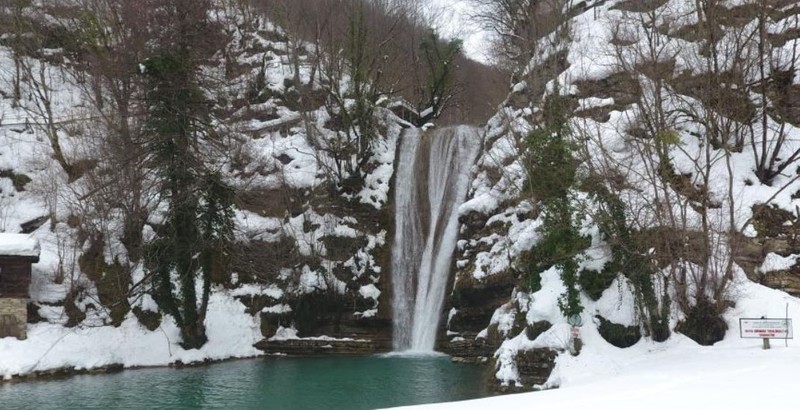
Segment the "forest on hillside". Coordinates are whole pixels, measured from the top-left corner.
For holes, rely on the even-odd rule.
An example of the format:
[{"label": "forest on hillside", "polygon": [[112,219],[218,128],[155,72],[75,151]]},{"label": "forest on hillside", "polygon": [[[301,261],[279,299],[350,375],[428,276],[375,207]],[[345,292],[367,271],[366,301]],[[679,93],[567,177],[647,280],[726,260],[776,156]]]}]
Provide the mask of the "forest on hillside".
[{"label": "forest on hillside", "polygon": [[[738,330],[737,316],[761,314],[752,306],[783,306],[784,300],[755,285],[786,292],[786,311],[800,293],[800,87],[800,4],[787,0],[467,0],[468,21],[485,36],[485,64],[469,58],[451,16],[427,2],[405,0],[0,0],[0,231],[29,234],[43,243],[41,261],[34,266],[27,312],[32,335],[48,342],[34,348],[21,342],[8,347],[21,354],[0,370],[7,377],[69,366],[72,346],[41,368],[33,358],[79,328],[105,364],[114,343],[132,343],[128,351],[157,345],[163,333],[172,340],[143,359],[122,355],[126,367],[274,354],[366,354],[397,349],[399,310],[414,310],[396,296],[412,288],[410,302],[436,276],[444,289],[427,330],[436,349],[465,361],[490,362],[492,389],[503,392],[559,386],[558,373],[582,355],[685,338],[704,346],[728,341]],[[585,346],[571,325],[584,322]],[[400,268],[414,271],[403,288]]]},{"label": "forest on hillside", "polygon": [[[323,167],[332,196],[359,194],[373,159],[380,110],[390,106],[408,109],[416,126],[437,119],[452,123],[480,123],[489,117],[504,94],[502,71],[464,58],[459,40],[440,38],[418,6],[388,1],[283,2],[279,1],[182,2],[82,1],[44,2],[10,0],[3,3],[2,40],[8,61],[3,68],[4,124],[46,137],[46,150],[60,169],[37,169],[51,186],[36,184],[47,213],[20,223],[25,232],[46,224],[53,233],[64,230],[59,242],[56,283],[75,282],[67,292],[67,305],[86,296],[79,279],[83,273],[98,283],[99,304],[105,307],[112,323],[120,323],[130,309],[130,301],[152,294],[161,308],[177,320],[187,346],[200,347],[205,341],[203,323],[213,282],[229,282],[231,264],[248,257],[234,254],[235,207],[258,207],[252,174],[269,175],[268,165],[255,163],[245,150],[252,133],[290,132],[289,127],[302,123],[308,146],[322,153],[314,161]],[[31,178],[9,166],[8,174],[20,193]],[[67,323],[80,323],[85,313],[76,308]],[[265,199],[279,204],[291,195],[272,192],[279,198]],[[484,80],[467,86],[466,77],[480,76]],[[177,291],[170,275],[177,273],[181,282]],[[287,165],[293,159],[276,154],[277,160]]]}]

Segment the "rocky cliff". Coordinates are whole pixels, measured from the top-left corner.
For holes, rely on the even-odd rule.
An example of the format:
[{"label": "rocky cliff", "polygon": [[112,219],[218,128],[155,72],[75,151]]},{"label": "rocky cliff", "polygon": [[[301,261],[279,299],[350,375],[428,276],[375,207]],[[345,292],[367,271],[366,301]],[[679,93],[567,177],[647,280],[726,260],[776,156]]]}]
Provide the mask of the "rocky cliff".
[{"label": "rocky cliff", "polygon": [[[551,374],[556,354],[574,350],[563,310],[558,308],[567,286],[579,288],[585,334],[598,332],[604,341],[623,349],[636,343],[643,333],[651,340],[664,340],[655,318],[663,317],[669,329],[708,345],[722,339],[733,324],[727,309],[736,304],[736,283],[747,279],[798,296],[795,235],[797,178],[795,158],[796,145],[782,142],[796,133],[791,96],[797,86],[795,50],[799,8],[792,2],[768,2],[759,6],[724,0],[699,10],[694,2],[668,1],[600,1],[562,2],[563,12],[550,18],[554,24],[538,34],[529,64],[518,69],[510,96],[485,129],[484,148],[476,166],[470,199],[461,209],[462,226],[453,289],[449,298],[440,348],[457,357],[491,359],[500,390],[551,387],[558,384],[558,372]],[[556,97],[566,101],[573,152],[580,180],[569,196],[580,221],[577,227],[590,246],[569,256],[581,266],[576,284],[567,284],[558,264],[542,266],[539,259],[547,211],[527,187],[532,179],[541,178],[526,159],[534,135],[548,122],[548,106]],[[644,277],[630,274],[633,254],[648,260],[634,269],[652,272]],[[608,229],[609,218],[619,217],[625,229]],[[623,234],[636,238],[626,246]],[[638,301],[651,297],[651,308]],[[765,159],[779,150],[774,163]],[[611,193],[617,202],[604,202]]]}]

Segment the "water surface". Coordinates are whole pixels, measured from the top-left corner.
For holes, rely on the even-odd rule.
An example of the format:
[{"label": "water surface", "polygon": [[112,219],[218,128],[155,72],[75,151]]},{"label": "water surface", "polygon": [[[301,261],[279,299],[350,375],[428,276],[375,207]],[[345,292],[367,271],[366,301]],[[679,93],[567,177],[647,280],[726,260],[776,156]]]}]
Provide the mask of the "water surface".
[{"label": "water surface", "polygon": [[53,409],[184,409],[207,408],[250,409],[364,409],[470,399],[486,396],[484,381],[485,367],[451,363],[448,357],[391,357],[374,356],[357,358],[275,358],[235,361],[200,367],[179,369],[163,368],[132,370],[106,375],[83,375],[63,379],[0,384],[0,409]]}]

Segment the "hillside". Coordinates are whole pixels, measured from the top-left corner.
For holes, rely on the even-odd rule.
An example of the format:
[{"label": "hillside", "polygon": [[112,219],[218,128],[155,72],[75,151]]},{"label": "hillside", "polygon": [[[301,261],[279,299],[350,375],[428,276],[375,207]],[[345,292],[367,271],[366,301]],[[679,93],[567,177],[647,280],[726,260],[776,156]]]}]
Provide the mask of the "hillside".
[{"label": "hillside", "polygon": [[[660,350],[686,337],[701,345],[740,344],[738,317],[781,317],[797,315],[797,270],[793,228],[797,221],[796,120],[786,103],[797,85],[796,68],[796,39],[791,28],[798,23],[798,10],[792,2],[773,2],[762,15],[755,6],[726,1],[705,14],[684,1],[630,2],[564,2],[566,13],[541,8],[538,19],[561,22],[534,34],[528,65],[523,65],[504,108],[487,124],[484,154],[479,158],[470,198],[461,208],[463,226],[447,328],[449,339],[442,349],[457,356],[493,355],[502,391],[559,386],[605,368],[621,368],[636,351]],[[566,311],[581,315],[583,348],[575,358],[563,352],[574,351]],[[558,143],[568,147],[570,156],[562,155]],[[788,292],[767,292],[759,284]],[[776,90],[778,76],[788,81]],[[537,166],[544,159],[552,166]],[[552,180],[567,179],[562,186]]]},{"label": "hillside", "polygon": [[[794,1],[554,0],[533,3],[481,1],[461,8],[498,25],[490,47],[497,70],[466,59],[460,42],[428,28],[422,18],[394,2],[316,1],[202,2],[203,9],[186,0],[165,5],[154,1],[142,10],[122,5],[23,2],[2,8],[0,46],[0,231],[29,234],[41,242],[41,260],[33,267],[26,340],[0,338],[0,373],[5,379],[58,372],[197,363],[240,357],[299,355],[448,354],[457,362],[484,363],[491,392],[510,393],[561,388],[557,391],[474,402],[473,406],[557,406],[571,390],[584,399],[600,394],[606,402],[634,405],[651,393],[688,391],[687,407],[699,390],[677,380],[696,373],[699,387],[730,382],[714,394],[720,396],[771,362],[782,375],[797,361],[797,347],[773,340],[774,351],[758,352],[760,340],[740,338],[739,318],[800,318],[800,113],[796,108],[800,87],[800,7]],[[631,386],[634,392],[622,402],[606,391]],[[786,383],[759,382],[778,394]]]},{"label": "hillside", "polygon": [[[326,154],[333,144],[346,144],[347,133],[334,128],[338,119],[333,107],[302,100],[309,95],[326,93],[310,76],[310,53],[290,56],[287,34],[259,17],[245,18],[238,9],[216,9],[215,13],[228,42],[203,68],[217,86],[206,91],[213,94],[216,130],[225,136],[223,152],[212,146],[206,165],[221,172],[226,183],[235,190],[235,247],[229,251],[231,271],[218,274],[213,280],[206,324],[209,341],[200,351],[181,348],[178,326],[154,300],[142,244],[153,239],[163,220],[164,201],[154,193],[152,174],[135,163],[131,168],[119,167],[118,139],[97,139],[100,134],[116,135],[119,111],[115,101],[92,100],[94,91],[81,81],[84,67],[72,60],[86,51],[52,45],[45,55],[26,56],[26,69],[43,76],[25,79],[22,98],[16,101],[9,94],[2,101],[3,226],[7,232],[29,232],[42,243],[41,262],[35,265],[30,293],[28,341],[2,339],[4,377],[63,368],[83,369],[113,365],[139,366],[260,355],[253,345],[262,338],[274,336],[281,325],[295,327],[305,336],[358,337],[359,332],[377,336],[376,344],[385,345],[391,330],[376,287],[386,255],[387,207],[395,144],[402,126],[409,126],[384,107],[375,107],[375,132],[379,132],[367,158],[334,159]],[[50,31],[81,29],[76,9],[26,9],[25,16],[38,23],[50,19],[37,35],[50,36]],[[14,61],[11,49],[3,48],[4,80],[12,84]],[[341,168],[361,159],[371,171],[361,176]],[[57,136],[67,167],[54,160],[52,136]],[[134,134],[144,125],[134,113],[125,119]],[[69,175],[67,168],[90,163],[80,174]],[[131,240],[128,226],[139,224],[138,240]],[[134,90],[130,110],[142,106]],[[135,76],[129,79],[134,87],[140,84]],[[371,344],[356,349],[377,349]],[[39,109],[50,103],[50,111]]]}]

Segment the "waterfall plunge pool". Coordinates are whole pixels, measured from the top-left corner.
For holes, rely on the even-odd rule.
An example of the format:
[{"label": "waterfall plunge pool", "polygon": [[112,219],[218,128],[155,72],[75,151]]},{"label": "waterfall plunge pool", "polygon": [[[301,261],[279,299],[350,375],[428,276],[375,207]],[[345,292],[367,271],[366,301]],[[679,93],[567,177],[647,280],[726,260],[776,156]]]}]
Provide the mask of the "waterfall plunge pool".
[{"label": "waterfall plunge pool", "polygon": [[0,406],[4,409],[155,409],[187,409],[210,408],[245,409],[368,409],[471,399],[487,396],[484,366],[452,363],[447,356],[402,356],[389,355],[362,357],[283,357],[233,361],[205,366],[179,369],[157,368],[130,370],[108,375],[80,375],[62,379],[0,384]]}]

